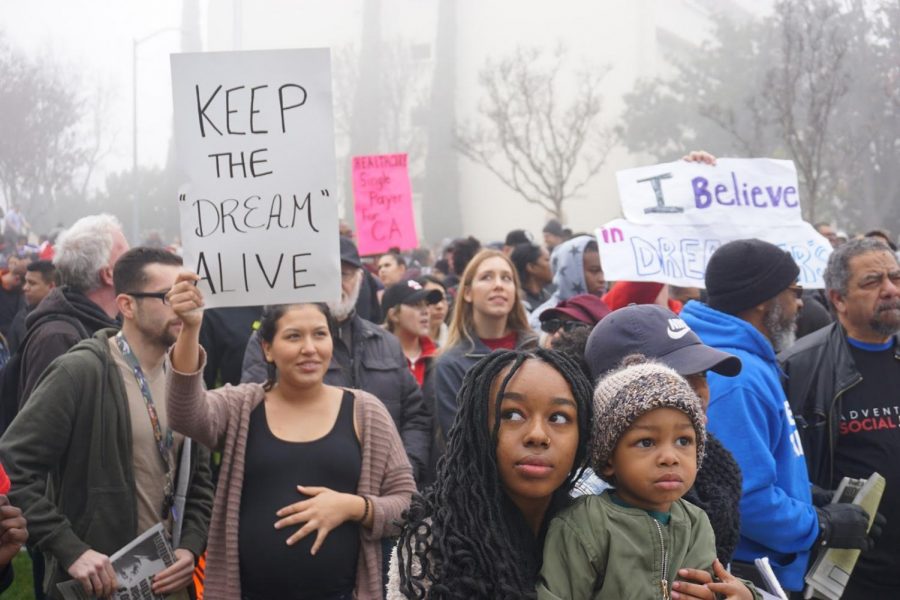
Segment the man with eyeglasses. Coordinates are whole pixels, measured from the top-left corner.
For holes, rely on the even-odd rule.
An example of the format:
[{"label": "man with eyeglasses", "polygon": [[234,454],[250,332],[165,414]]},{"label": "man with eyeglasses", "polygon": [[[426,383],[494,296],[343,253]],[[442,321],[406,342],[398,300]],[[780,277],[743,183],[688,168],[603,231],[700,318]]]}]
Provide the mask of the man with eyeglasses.
[{"label": "man with eyeglasses", "polygon": [[862,553],[842,597],[848,600],[895,597],[900,585],[900,465],[896,459],[900,454],[900,296],[900,263],[889,247],[877,238],[862,238],[845,243],[832,251],[824,276],[827,295],[838,321],[807,336],[779,356],[785,375],[785,389],[798,421],[812,481],[823,490],[834,490],[843,477],[866,478],[876,471],[886,478],[887,483],[880,507],[888,523],[871,551]]},{"label": "man with eyeglasses", "polygon": [[547,335],[545,340],[541,340],[544,346],[551,347],[556,339],[581,328],[585,328],[589,331],[602,319],[610,313],[610,309],[606,305],[599,297],[591,294],[580,294],[561,301],[554,307],[543,311],[539,318],[541,331]]},{"label": "man with eyeglasses", "polygon": [[139,247],[122,254],[113,273],[115,304],[122,317],[122,329],[102,329],[51,364],[23,408],[0,441],[0,457],[11,479],[10,501],[24,508],[32,543],[43,553],[49,570],[44,591],[49,598],[60,598],[57,583],[71,579],[78,580],[88,597],[107,597],[118,588],[109,556],[159,522],[173,540],[175,562],[155,576],[151,589],[157,595],[180,600],[188,600],[195,560],[205,548],[213,497],[208,451],[168,428],[166,406],[167,352],[181,328],[181,322],[168,303],[167,294],[183,267],[181,258],[162,249]]},{"label": "man with eyeglasses", "polygon": [[[755,558],[767,557],[783,589],[801,591],[811,549],[823,545],[842,548],[863,548],[872,542],[866,532],[869,517],[861,507],[845,504],[814,507],[806,462],[795,420],[780,382],[776,352],[790,346],[794,340],[797,315],[802,307],[801,288],[795,284],[800,271],[790,254],[763,240],[747,239],[730,242],[716,249],[704,271],[708,302],[689,301],[679,315],[706,345],[737,356],[743,366],[739,375],[727,378],[712,372],[708,377],[709,393],[708,428],[734,456],[742,472],[741,526],[733,573],[753,580]],[[687,335],[676,321],[670,328],[669,336]]]}]

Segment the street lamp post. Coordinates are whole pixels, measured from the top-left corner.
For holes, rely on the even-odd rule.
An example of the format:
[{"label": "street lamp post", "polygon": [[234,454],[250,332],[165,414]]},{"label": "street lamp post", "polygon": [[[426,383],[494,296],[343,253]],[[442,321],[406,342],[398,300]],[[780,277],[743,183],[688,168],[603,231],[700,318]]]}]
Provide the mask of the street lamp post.
[{"label": "street lamp post", "polygon": [[132,110],[133,114],[132,147],[132,188],[133,192],[132,205],[132,243],[136,245],[140,244],[140,212],[138,182],[138,125],[137,110],[138,106],[137,95],[137,52],[140,45],[164,33],[182,30],[176,27],[168,27],[156,31],[141,38],[133,38],[132,57],[132,89],[133,103]]}]

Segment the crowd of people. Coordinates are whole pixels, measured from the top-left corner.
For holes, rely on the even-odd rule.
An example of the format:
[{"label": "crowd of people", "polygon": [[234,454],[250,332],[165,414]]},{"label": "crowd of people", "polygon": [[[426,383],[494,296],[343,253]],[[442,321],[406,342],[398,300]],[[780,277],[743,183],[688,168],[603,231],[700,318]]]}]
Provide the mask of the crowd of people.
[{"label": "crowd of people", "polygon": [[[130,248],[119,222],[108,214],[84,217],[38,248],[6,237],[6,268],[0,274],[0,390],[0,566],[6,587],[13,578],[11,559],[26,545],[33,559],[36,598],[62,598],[57,584],[74,578],[90,596],[107,597],[118,588],[110,556],[146,529],[162,522],[174,549],[174,562],[153,578],[152,589],[159,597],[225,600],[392,598],[755,598],[763,584],[753,560],[766,557],[784,590],[798,595],[815,554],[832,547],[862,550],[843,598],[895,598],[900,589],[900,413],[900,264],[889,232],[875,231],[843,241],[827,223],[817,227],[834,245],[822,290],[803,290],[791,255],[760,239],[737,240],[719,247],[708,262],[703,289],[644,282],[606,281],[596,239],[550,220],[539,243],[525,230],[512,230],[501,244],[460,237],[436,256],[422,249],[361,258],[347,226],[340,237],[341,298],[334,302],[207,309],[196,279],[177,254],[156,244]],[[830,500],[843,477],[868,478],[875,471],[888,481],[878,514]]]}]

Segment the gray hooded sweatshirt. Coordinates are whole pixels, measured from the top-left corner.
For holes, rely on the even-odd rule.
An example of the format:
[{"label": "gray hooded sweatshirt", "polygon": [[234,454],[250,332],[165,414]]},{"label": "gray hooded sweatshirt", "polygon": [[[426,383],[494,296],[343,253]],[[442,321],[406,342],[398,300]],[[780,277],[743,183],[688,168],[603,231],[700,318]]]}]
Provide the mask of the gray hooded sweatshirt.
[{"label": "gray hooded sweatshirt", "polygon": [[543,311],[556,306],[562,301],[574,296],[588,292],[584,276],[584,265],[583,256],[585,247],[595,239],[591,236],[584,235],[570,239],[554,248],[551,258],[551,267],[554,274],[553,279],[556,289],[552,296],[544,303],[531,312],[529,316],[529,325],[537,331],[541,330],[539,316]]}]

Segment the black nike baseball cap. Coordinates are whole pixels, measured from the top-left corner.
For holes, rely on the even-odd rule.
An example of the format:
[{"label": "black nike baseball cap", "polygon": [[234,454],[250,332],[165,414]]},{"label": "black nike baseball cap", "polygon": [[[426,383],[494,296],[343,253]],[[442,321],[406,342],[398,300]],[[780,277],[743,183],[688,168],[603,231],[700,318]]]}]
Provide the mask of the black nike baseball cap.
[{"label": "black nike baseball cap", "polygon": [[741,370],[741,363],[738,357],[703,344],[697,335],[673,312],[656,304],[628,305],[612,312],[596,325],[589,336],[585,350],[585,360],[595,381],[610,371],[614,370],[627,355],[640,354],[663,363],[683,376],[704,372],[710,370],[725,376],[736,376]]}]

